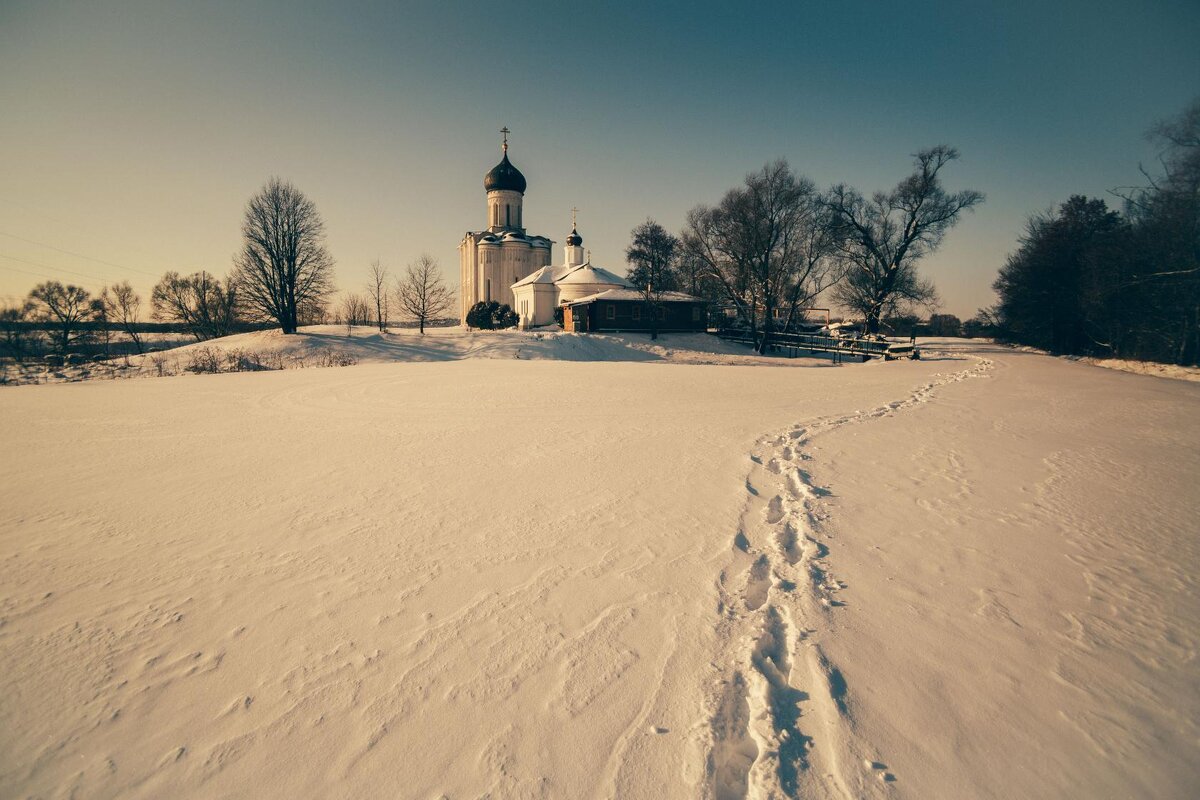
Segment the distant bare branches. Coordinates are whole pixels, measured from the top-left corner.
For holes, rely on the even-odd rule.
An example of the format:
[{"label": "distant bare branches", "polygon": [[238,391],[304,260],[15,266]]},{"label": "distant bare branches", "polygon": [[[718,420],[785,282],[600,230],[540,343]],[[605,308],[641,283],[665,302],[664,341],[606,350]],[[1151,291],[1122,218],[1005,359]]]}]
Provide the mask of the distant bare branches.
[{"label": "distant bare branches", "polygon": [[371,304],[368,297],[360,294],[348,293],[342,297],[338,310],[339,321],[347,326],[347,336],[352,335],[353,327],[372,324],[371,313]]},{"label": "distant bare branches", "polygon": [[6,302],[0,305],[0,343],[8,355],[16,361],[22,361],[26,356],[31,354],[36,337],[28,324],[34,314],[35,306],[32,300]]},{"label": "distant bare branches", "polygon": [[238,323],[239,283],[231,276],[223,283],[205,270],[185,277],[174,271],[165,274],[152,291],[152,317],[157,320],[173,322],[183,326],[197,341],[229,335]]},{"label": "distant bare branches", "polygon": [[959,157],[958,151],[950,146],[939,145],[915,154],[915,171],[888,192],[877,192],[869,199],[844,184],[832,187],[825,201],[840,232],[843,253],[850,266],[845,280],[837,286],[836,298],[845,306],[864,315],[869,333],[878,333],[880,317],[896,312],[903,303],[930,304],[936,300],[936,292],[932,284],[920,278],[916,271],[916,262],[939,246],[945,234],[958,220],[962,212],[969,211],[985,199],[982,193],[970,189],[950,194],[942,186],[939,175],[944,166]]},{"label": "distant bare branches", "polygon": [[789,322],[799,308],[826,288],[836,275],[835,241],[829,215],[823,208],[812,181],[793,172],[786,161],[779,160],[747,176],[743,185],[729,191],[716,207],[699,206],[689,213],[682,241],[685,261],[703,266],[706,276],[717,282],[756,335],[759,352],[767,351],[771,330],[777,326],[782,311]]},{"label": "distant bare branches", "polygon": [[384,332],[387,326],[389,311],[388,307],[389,303],[390,291],[387,285],[388,272],[387,268],[382,266],[379,260],[375,260],[370,267],[370,274],[367,289],[369,295],[375,306],[376,318],[380,332]]},{"label": "distant bare branches", "polygon": [[141,299],[129,282],[125,281],[105,288],[100,297],[106,319],[111,323],[119,326],[132,341],[138,354],[145,352],[137,326],[139,322]]},{"label": "distant bare branches", "polygon": [[52,343],[57,351],[65,354],[86,336],[83,324],[91,315],[90,295],[85,289],[71,285],[64,285],[57,281],[49,281],[36,286],[30,293],[30,299],[33,303],[33,317],[53,329]]},{"label": "distant bare branches", "polygon": [[444,283],[436,259],[424,253],[413,263],[408,265],[405,275],[398,279],[396,289],[399,306],[404,314],[417,322],[422,336],[427,323],[448,313],[454,301],[454,294]]},{"label": "distant bare branches", "polygon": [[1125,200],[1123,216],[1109,209],[1102,201],[1074,195],[1056,211],[1031,217],[1019,249],[1008,258],[993,286],[1000,300],[991,312],[999,337],[1059,352],[1193,364],[1200,363],[1200,101],[1198,97],[1178,117],[1156,124],[1147,135],[1158,148],[1158,174],[1143,169],[1146,185],[1112,190]]}]

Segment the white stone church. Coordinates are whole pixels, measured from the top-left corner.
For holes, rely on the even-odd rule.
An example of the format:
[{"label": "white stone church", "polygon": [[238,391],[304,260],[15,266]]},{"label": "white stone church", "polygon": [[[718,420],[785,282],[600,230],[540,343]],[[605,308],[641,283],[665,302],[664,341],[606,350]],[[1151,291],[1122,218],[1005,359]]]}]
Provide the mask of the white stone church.
[{"label": "white stone church", "polygon": [[502,161],[483,178],[487,197],[489,226],[483,231],[467,231],[459,245],[461,276],[461,317],[464,322],[468,311],[478,301],[494,301],[509,305],[518,315],[522,329],[554,323],[554,311],[560,304],[619,287],[632,287],[624,278],[590,263],[575,225],[566,240],[564,263],[559,266],[551,266],[552,239],[528,234],[523,224],[522,205],[527,183],[525,177],[508,159],[507,129],[503,129]]}]

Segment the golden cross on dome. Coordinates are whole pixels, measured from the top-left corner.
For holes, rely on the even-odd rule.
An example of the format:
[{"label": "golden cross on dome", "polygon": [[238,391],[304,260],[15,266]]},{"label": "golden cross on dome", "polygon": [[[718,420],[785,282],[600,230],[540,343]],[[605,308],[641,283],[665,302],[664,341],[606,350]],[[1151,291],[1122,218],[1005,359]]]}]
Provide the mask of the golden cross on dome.
[{"label": "golden cross on dome", "polygon": [[507,153],[508,145],[507,140],[508,134],[511,132],[506,126],[501,129],[501,133],[503,134],[503,142],[502,146],[503,152]]},{"label": "golden cross on dome", "polygon": [[572,213],[572,225],[573,231],[577,227],[576,222],[576,214],[578,210],[575,206],[571,209]]}]

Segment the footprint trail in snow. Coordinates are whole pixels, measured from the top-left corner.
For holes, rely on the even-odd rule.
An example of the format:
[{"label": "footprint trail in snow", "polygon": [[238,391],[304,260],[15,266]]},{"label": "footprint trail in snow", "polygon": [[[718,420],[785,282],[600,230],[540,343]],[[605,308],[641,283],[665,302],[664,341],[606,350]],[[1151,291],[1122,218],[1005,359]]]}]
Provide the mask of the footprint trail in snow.
[{"label": "footprint trail in snow", "polygon": [[949,374],[916,388],[908,397],[868,410],[804,423],[759,440],[750,456],[751,467],[746,478],[746,507],[732,545],[736,562],[718,575],[718,639],[724,650],[714,665],[718,672],[708,700],[707,796],[719,800],[738,798],[793,797],[845,798],[886,795],[897,777],[887,770],[885,759],[855,733],[854,696],[840,669],[826,656],[821,639],[830,634],[834,614],[851,613],[842,597],[847,585],[837,579],[829,534],[822,528],[829,515],[824,500],[832,492],[814,479],[808,446],[813,439],[841,428],[892,416],[929,401],[939,387],[988,374],[994,363],[981,357],[973,367]]}]

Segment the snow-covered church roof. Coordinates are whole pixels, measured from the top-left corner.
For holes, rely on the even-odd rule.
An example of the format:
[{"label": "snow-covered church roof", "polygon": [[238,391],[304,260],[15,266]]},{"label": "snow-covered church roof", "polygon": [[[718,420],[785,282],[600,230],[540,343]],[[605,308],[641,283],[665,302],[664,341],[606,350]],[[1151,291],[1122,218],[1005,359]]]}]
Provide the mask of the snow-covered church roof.
[{"label": "snow-covered church roof", "polygon": [[595,267],[588,262],[580,265],[564,266],[545,266],[519,281],[513,284],[513,288],[533,284],[578,285],[610,285],[623,288],[633,286],[626,279],[600,267]]},{"label": "snow-covered church roof", "polygon": [[[606,290],[590,295],[569,301],[571,305],[603,300],[628,300],[639,301],[644,299],[644,293],[626,283],[623,287]],[[700,302],[701,298],[680,292],[669,291],[655,294],[656,301],[667,302]]]},{"label": "snow-covered church roof", "polygon": [[633,286],[626,279],[600,267],[595,267],[588,262],[573,268],[555,282],[562,285],[579,284],[608,284],[623,287]]}]

